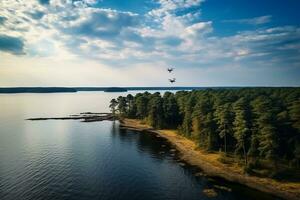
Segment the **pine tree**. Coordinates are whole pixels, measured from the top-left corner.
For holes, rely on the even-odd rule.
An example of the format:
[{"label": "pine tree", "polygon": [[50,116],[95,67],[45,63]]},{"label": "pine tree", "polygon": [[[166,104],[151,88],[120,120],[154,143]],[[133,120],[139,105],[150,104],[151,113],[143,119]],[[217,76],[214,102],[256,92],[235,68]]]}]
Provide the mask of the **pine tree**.
[{"label": "pine tree", "polygon": [[291,124],[294,130],[292,136],[290,136],[289,141],[290,144],[294,144],[290,146],[294,146],[293,151],[293,161],[296,162],[296,165],[299,169],[300,165],[300,99],[297,100],[295,100],[288,109],[289,109],[289,113],[291,121]]},{"label": "pine tree", "polygon": [[118,102],[117,103],[116,99],[113,99],[110,101],[110,105],[109,106],[112,112],[113,116],[115,116],[116,106],[117,108]]},{"label": "pine tree", "polygon": [[193,96],[189,96],[185,102],[184,107],[183,116],[183,120],[182,124],[180,128],[180,132],[185,136],[187,137],[191,137],[192,127],[192,112],[195,101],[195,97]]},{"label": "pine tree", "polygon": [[256,117],[255,122],[257,129],[258,137],[259,141],[259,145],[258,149],[260,153],[260,156],[267,159],[272,161],[276,161],[278,142],[277,134],[275,124],[275,115],[273,109],[271,100],[266,96],[261,96],[254,100],[253,105],[253,110],[255,114]]},{"label": "pine tree", "polygon": [[117,100],[118,100],[118,110],[121,116],[126,116],[127,112],[127,102],[125,97],[119,96]]},{"label": "pine tree", "polygon": [[166,92],[163,97],[163,110],[164,114],[165,126],[168,128],[177,128],[178,124],[180,119],[179,110],[176,100],[173,93],[167,92]]},{"label": "pine tree", "polygon": [[161,97],[160,96],[156,96],[150,99],[148,107],[149,105],[148,111],[149,109],[148,117],[148,121],[151,126],[157,129],[160,129],[164,127],[163,109],[163,101]]},{"label": "pine tree", "polygon": [[300,132],[300,99],[295,101],[294,101],[290,107],[289,108],[289,112],[291,117],[293,129],[294,127],[298,132],[299,134]]},{"label": "pine tree", "polygon": [[127,112],[128,117],[135,117],[135,112],[136,112],[135,108],[134,99],[133,95],[129,94],[126,96],[126,100],[128,103],[128,112],[127,110],[128,114]]},{"label": "pine tree", "polygon": [[147,110],[148,104],[148,99],[145,94],[143,94],[139,96],[136,99],[136,114],[139,119],[144,119],[148,114],[148,108]]},{"label": "pine tree", "polygon": [[248,113],[249,112],[247,104],[245,98],[240,98],[239,100],[235,102],[233,108],[235,114],[234,123],[233,121],[234,128],[233,126],[234,133],[234,137],[237,141],[235,151],[236,155],[242,155],[245,161],[245,165],[246,167],[248,163],[247,154],[248,149],[247,148],[249,133],[250,133]]},{"label": "pine tree", "polygon": [[227,153],[228,137],[231,135],[232,131],[232,117],[231,106],[229,103],[225,103],[225,104],[218,106],[218,107],[215,114],[216,114],[216,119],[218,126],[219,135],[224,141],[224,152]]},{"label": "pine tree", "polygon": [[216,144],[216,140],[214,121],[213,117],[212,106],[208,98],[200,98],[197,103],[194,109],[194,111],[192,117],[192,138],[194,138],[200,147],[202,147],[206,149],[207,150],[212,150],[215,148]]}]

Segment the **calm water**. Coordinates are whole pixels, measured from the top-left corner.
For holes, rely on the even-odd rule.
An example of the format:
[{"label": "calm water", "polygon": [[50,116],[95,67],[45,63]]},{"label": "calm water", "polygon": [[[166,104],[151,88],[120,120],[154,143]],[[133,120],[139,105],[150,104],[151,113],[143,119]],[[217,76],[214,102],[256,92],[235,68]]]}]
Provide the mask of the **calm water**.
[{"label": "calm water", "polygon": [[198,171],[192,167],[180,165],[177,156],[171,151],[172,147],[166,141],[151,134],[119,130],[117,123],[107,121],[90,123],[82,123],[78,121],[25,121],[24,118],[38,117],[65,116],[82,112],[104,112],[109,111],[108,106],[110,99],[127,93],[81,92],[83,93],[29,94],[20,94],[0,95],[0,200],[7,200],[30,199],[34,200],[43,199],[124,199],[134,200],[161,199],[210,199],[202,193],[203,188],[211,188],[215,184],[231,187],[234,191],[228,192],[217,189],[218,195],[215,199],[272,199],[270,196],[235,185],[201,177],[193,176]]}]

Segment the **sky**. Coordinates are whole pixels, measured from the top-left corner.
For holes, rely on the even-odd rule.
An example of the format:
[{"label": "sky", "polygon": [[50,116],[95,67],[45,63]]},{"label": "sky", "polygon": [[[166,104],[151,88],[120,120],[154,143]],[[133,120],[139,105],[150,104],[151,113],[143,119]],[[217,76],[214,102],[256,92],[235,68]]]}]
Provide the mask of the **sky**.
[{"label": "sky", "polygon": [[[283,1],[275,0],[212,0],[0,0],[0,87],[21,86],[300,86],[300,0],[287,0]],[[167,67],[175,67],[174,73],[167,73]],[[177,81],[173,84],[169,83],[168,79],[174,77]]]}]

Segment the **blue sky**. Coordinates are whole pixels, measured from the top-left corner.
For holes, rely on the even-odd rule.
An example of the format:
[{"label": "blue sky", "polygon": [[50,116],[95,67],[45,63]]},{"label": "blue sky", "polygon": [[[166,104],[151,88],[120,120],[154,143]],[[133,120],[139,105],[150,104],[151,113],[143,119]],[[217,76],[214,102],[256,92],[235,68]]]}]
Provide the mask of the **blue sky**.
[{"label": "blue sky", "polygon": [[[280,1],[274,0],[247,1],[243,0],[102,0],[33,0],[22,1],[0,0],[0,86],[136,86],[169,86],[168,79],[171,75],[177,78],[176,86],[300,86],[300,11],[300,2],[293,0]],[[165,69],[170,66],[175,67],[174,74],[168,74]]]}]

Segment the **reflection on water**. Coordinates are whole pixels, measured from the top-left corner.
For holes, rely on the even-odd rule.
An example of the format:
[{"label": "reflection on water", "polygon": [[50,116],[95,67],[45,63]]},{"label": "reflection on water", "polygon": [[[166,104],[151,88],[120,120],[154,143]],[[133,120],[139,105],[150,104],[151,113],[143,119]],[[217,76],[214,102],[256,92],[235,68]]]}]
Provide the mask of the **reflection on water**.
[{"label": "reflection on water", "polygon": [[[118,122],[107,121],[90,123],[81,123],[77,121],[25,121],[24,118],[33,117],[56,116],[64,116],[86,111],[101,112],[108,111],[107,105],[111,98],[116,98],[120,93],[93,93],[57,94],[32,94],[0,95],[0,198],[5,200],[26,199],[210,199],[202,193],[203,188],[213,188],[214,181],[203,177],[196,177],[192,175],[198,170],[188,165],[180,166],[178,156],[171,145],[163,139],[151,134],[119,129]],[[234,185],[228,185],[234,189],[231,193],[217,189],[218,195],[215,199],[259,199],[267,199],[271,197]],[[218,181],[219,185],[226,184]]]}]

